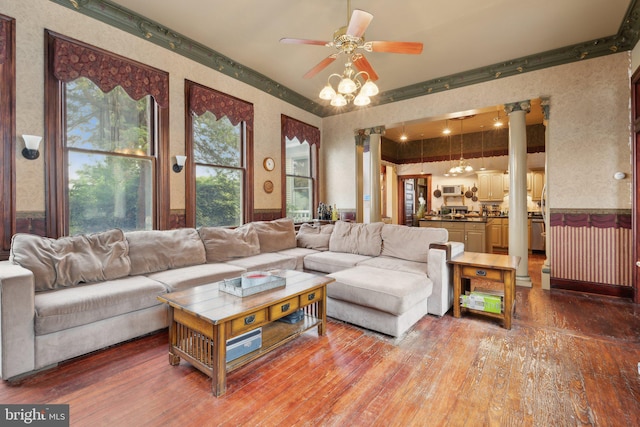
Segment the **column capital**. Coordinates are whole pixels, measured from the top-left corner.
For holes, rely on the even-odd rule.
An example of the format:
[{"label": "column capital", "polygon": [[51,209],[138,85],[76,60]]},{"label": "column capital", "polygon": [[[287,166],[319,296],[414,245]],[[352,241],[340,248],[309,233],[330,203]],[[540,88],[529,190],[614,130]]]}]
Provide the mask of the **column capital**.
[{"label": "column capital", "polygon": [[354,134],[356,142],[356,146],[360,146],[365,145],[366,141],[368,140],[369,136],[373,134],[377,134],[384,135],[386,129],[384,125],[380,126],[372,127],[369,128],[355,129]]},{"label": "column capital", "polygon": [[543,118],[544,122],[549,120],[550,110],[550,98],[548,97],[541,97],[541,105],[543,113]]},{"label": "column capital", "polygon": [[511,114],[512,112],[519,111],[525,111],[525,113],[529,113],[530,111],[531,105],[530,100],[523,100],[525,101],[520,101],[518,102],[505,104],[504,109],[507,114]]}]

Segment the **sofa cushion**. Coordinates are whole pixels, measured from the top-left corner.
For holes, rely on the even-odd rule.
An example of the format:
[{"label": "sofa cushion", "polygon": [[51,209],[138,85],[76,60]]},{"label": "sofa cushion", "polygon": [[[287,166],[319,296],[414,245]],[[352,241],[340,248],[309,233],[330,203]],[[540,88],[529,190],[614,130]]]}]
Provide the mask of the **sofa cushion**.
[{"label": "sofa cushion", "polygon": [[327,296],[332,298],[375,309],[396,315],[400,315],[408,310],[416,304],[428,298],[432,294],[433,283],[426,275],[389,270],[365,266],[358,266],[353,268],[330,274],[336,281],[327,285]]},{"label": "sofa cushion", "polygon": [[380,268],[388,270],[402,271],[419,274],[428,274],[428,263],[418,262],[396,258],[394,257],[380,256],[378,257],[374,257],[358,263],[357,266],[366,266]]},{"label": "sofa cushion", "polygon": [[248,271],[279,269],[287,269],[292,270],[296,269],[297,260],[296,257],[283,255],[276,253],[263,253],[261,254],[249,257],[235,259],[225,262],[228,264],[244,268]]},{"label": "sofa cushion", "polygon": [[161,304],[156,297],[167,292],[163,284],[143,276],[131,276],[116,280],[94,283],[50,291],[37,293],[34,300],[35,306],[35,335],[42,335],[67,329]]},{"label": "sofa cushion", "polygon": [[260,253],[260,244],[257,233],[251,222],[240,227],[233,229],[218,227],[201,227],[198,231],[206,249],[206,259],[208,263],[219,262],[224,262],[232,259],[256,255]]},{"label": "sofa cushion", "polygon": [[209,263],[158,272],[150,274],[146,277],[162,283],[167,287],[168,292],[174,292],[235,277],[238,277],[247,271],[244,268],[223,263]]},{"label": "sofa cushion", "polygon": [[283,218],[271,221],[256,221],[252,223],[254,226],[258,235],[261,253],[276,252],[282,250],[296,247],[296,234],[293,219],[289,218]]},{"label": "sofa cushion", "polygon": [[383,243],[381,255],[425,263],[428,261],[429,244],[448,241],[448,230],[443,228],[411,227],[399,225],[385,224],[381,232]]},{"label": "sofa cushion", "polygon": [[175,268],[206,263],[206,258],[204,245],[197,231],[191,227],[171,230],[158,230],[134,231],[125,233],[129,246],[129,256],[131,260],[131,275],[145,274]]},{"label": "sofa cushion", "polygon": [[376,256],[380,255],[382,248],[382,238],[381,233],[384,223],[380,222],[374,223],[352,223],[341,221],[336,221],[329,243],[329,249],[333,252],[340,252],[372,256]]},{"label": "sofa cushion", "polygon": [[304,261],[304,269],[327,273],[331,273],[356,266],[360,262],[371,259],[371,257],[363,255],[338,252],[324,251],[305,256]]},{"label": "sofa cushion", "polygon": [[34,273],[35,291],[40,291],[54,289],[76,285],[80,283],[109,280],[127,276],[131,269],[131,262],[128,254],[129,248],[123,232],[117,228],[100,233],[63,237],[55,239],[20,233],[13,235],[11,249],[11,260]]},{"label": "sofa cushion", "polygon": [[300,271],[304,270],[304,258],[308,255],[318,253],[319,251],[312,249],[298,247],[289,249],[277,252],[277,254],[284,255],[290,257],[296,258],[296,265],[295,269]]},{"label": "sofa cushion", "polygon": [[298,230],[296,237],[296,243],[298,247],[319,250],[329,250],[329,242],[334,226],[333,224],[326,224],[319,226],[311,225],[313,224],[303,223]]}]

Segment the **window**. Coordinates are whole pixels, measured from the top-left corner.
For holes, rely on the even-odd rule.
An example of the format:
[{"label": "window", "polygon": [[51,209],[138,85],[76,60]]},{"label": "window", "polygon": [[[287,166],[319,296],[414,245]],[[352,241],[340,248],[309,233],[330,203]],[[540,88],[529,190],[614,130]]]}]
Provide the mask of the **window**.
[{"label": "window", "polygon": [[238,226],[250,221],[252,208],[252,172],[247,167],[252,158],[252,141],[253,105],[192,82],[186,81],[186,89],[189,106],[187,120],[187,152],[191,154],[191,167],[187,168],[187,208],[186,223],[190,226]]},{"label": "window", "polygon": [[282,136],[284,149],[285,167],[285,185],[284,198],[285,206],[284,210],[287,217],[292,218],[296,222],[310,221],[315,215],[315,208],[318,204],[317,152],[320,142],[320,133],[317,128],[283,115],[282,120]]},{"label": "window", "polygon": [[69,220],[69,234],[96,232],[111,228],[120,228],[124,230],[147,230],[153,228],[153,180],[155,163],[153,155],[153,99],[148,95],[135,102],[120,86],[105,94],[92,82],[84,77],[65,84],[66,112],[65,116],[67,177]]},{"label": "window", "polygon": [[3,194],[0,198],[0,207],[2,228],[0,232],[0,259],[7,259],[9,254],[11,238],[15,231],[15,179],[14,162],[16,133],[15,128],[16,124],[15,105],[16,100],[15,71],[15,20],[0,14],[0,142],[3,146],[0,150],[0,166],[2,170],[0,177],[0,190]]},{"label": "window", "polygon": [[296,137],[292,141],[286,137],[286,216],[294,219],[295,222],[302,222],[311,220],[314,216],[314,199],[313,195],[314,181],[311,164],[312,164],[311,148],[307,141],[300,143]]},{"label": "window", "polygon": [[47,62],[49,66],[46,83],[46,140],[52,141],[53,150],[47,150],[45,164],[48,180],[47,203],[47,235],[54,237],[70,234],[97,232],[115,227],[128,230],[165,229],[168,222],[168,190],[169,156],[166,151],[168,128],[168,74],[163,72],[47,31]]}]

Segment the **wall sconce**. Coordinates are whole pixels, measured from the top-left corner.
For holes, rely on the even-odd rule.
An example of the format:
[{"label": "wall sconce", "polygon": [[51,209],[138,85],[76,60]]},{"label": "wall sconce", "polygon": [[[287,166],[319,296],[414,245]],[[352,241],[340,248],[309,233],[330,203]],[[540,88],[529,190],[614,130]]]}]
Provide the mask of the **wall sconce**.
[{"label": "wall sconce", "polygon": [[42,137],[38,136],[30,135],[21,135],[25,143],[25,148],[22,150],[22,154],[26,159],[33,160],[37,159],[39,157],[39,153],[38,148]]},{"label": "wall sconce", "polygon": [[176,158],[176,162],[173,166],[173,171],[177,173],[180,173],[183,169],[187,156],[177,155],[174,157]]}]

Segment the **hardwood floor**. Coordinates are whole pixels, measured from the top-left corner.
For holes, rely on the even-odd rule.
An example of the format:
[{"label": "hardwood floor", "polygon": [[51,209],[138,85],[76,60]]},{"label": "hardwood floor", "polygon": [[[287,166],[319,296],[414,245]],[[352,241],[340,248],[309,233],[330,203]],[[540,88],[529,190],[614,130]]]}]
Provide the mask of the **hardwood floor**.
[{"label": "hardwood floor", "polygon": [[503,329],[497,321],[468,315],[456,320],[449,313],[441,318],[427,316],[399,341],[332,320],[325,336],[319,338],[315,332],[308,333],[271,354],[228,375],[228,393],[217,399],[210,394],[210,379],[184,362],[175,368],[168,364],[166,331],[64,363],[58,367],[14,383],[0,383],[1,403],[70,403],[71,426],[170,426],[179,425],[344,426],[475,425],[524,426],[565,426],[569,425],[640,426],[640,307],[626,300],[562,291],[540,290],[540,257],[532,256],[529,261],[534,287],[516,289],[516,311],[511,331]]}]

